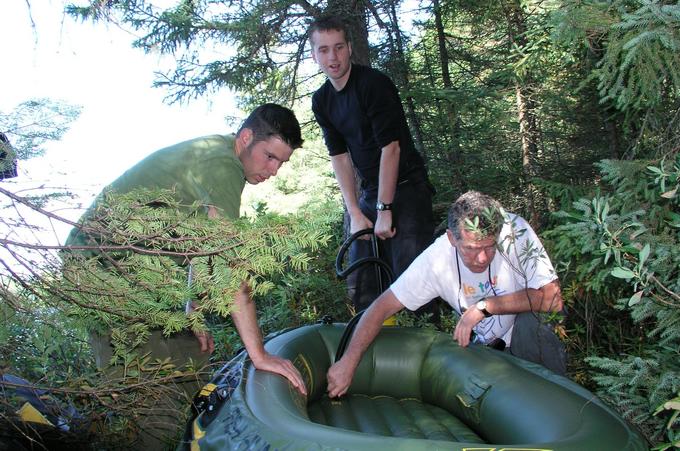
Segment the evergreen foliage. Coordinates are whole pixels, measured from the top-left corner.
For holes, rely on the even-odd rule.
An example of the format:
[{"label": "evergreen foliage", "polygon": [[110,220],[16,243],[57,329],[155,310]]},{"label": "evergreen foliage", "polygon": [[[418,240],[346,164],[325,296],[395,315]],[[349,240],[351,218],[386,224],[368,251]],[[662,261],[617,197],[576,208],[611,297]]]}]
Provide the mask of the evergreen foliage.
[{"label": "evergreen foliage", "polygon": [[677,112],[679,107],[678,46],[680,42],[680,8],[677,3],[653,0],[633,1],[582,2],[568,0],[554,15],[554,35],[557,41],[585,51],[582,60],[587,63],[585,76],[580,83],[581,89],[595,89],[607,115],[606,119],[613,148],[625,145],[619,151],[611,153],[614,158],[625,154],[646,156],[657,152],[666,145],[669,138],[676,146],[678,141],[678,123]]},{"label": "evergreen foliage", "polygon": [[81,107],[69,104],[65,102],[44,98],[38,98],[25,101],[16,106],[12,112],[0,112],[0,131],[6,135],[15,151],[17,160],[23,160],[42,155],[45,143],[60,139],[70,126],[80,115]]},{"label": "evergreen foliage", "polygon": [[680,90],[680,4],[669,4],[656,0],[645,0],[640,2],[639,8],[631,12],[623,12],[619,22],[612,26],[608,35],[607,51],[595,73],[599,79],[599,88],[603,101],[612,101],[620,109],[648,109],[662,104],[663,96],[669,94],[676,98]]},{"label": "evergreen foliage", "polygon": [[[320,14],[320,7],[306,2],[270,2],[254,0],[237,4],[202,0],[183,0],[168,8],[159,8],[152,1],[136,0],[124,0],[113,2],[92,1],[88,6],[69,5],[66,9],[68,13],[86,20],[119,20],[144,34],[133,45],[145,51],[173,55],[178,65],[166,71],[157,78],[154,85],[168,89],[168,99],[172,101],[188,101],[199,96],[211,94],[224,87],[252,95],[251,104],[258,104],[263,98],[270,102],[289,103],[299,97],[300,80],[297,72],[304,58],[306,23],[311,14]],[[215,52],[205,52],[209,47]]]},{"label": "evergreen foliage", "polygon": [[[141,191],[105,197],[88,221],[79,226],[98,239],[95,246],[62,248],[63,267],[48,248],[42,251],[43,265],[27,278],[16,271],[3,279],[3,297],[11,303],[3,308],[1,360],[3,370],[41,384],[56,401],[76,407],[80,420],[68,424],[77,433],[75,438],[62,437],[65,442],[82,439],[86,429],[94,432],[88,440],[105,448],[112,443],[133,443],[137,436],[137,416],[151,398],[159,401],[177,393],[178,385],[209,369],[182,367],[148,357],[138,348],[154,329],[168,334],[186,329],[203,330],[209,326],[216,339],[216,361],[228,359],[242,346],[229,316],[234,293],[244,279],[251,284],[259,312],[258,317],[266,333],[319,320],[325,314],[336,315],[336,319],[346,319],[344,288],[330,271],[339,222],[338,210],[322,203],[297,215],[264,214],[235,221],[188,216],[168,191]],[[125,370],[114,379],[95,369],[87,335],[91,330],[111,330],[115,350],[112,361]],[[4,398],[0,410],[9,423],[17,422],[15,412],[23,401],[19,398]],[[183,312],[186,300],[200,299],[197,310],[188,316]],[[176,412],[175,426],[184,422],[190,404],[187,398],[185,412]],[[191,284],[187,283],[187,264],[191,261]]]},{"label": "evergreen foliage", "polygon": [[[250,285],[254,296],[262,296],[274,289],[270,277],[290,271],[299,272],[306,271],[311,258],[307,251],[316,252],[329,241],[329,217],[320,215],[299,217],[271,215],[260,216],[251,221],[247,219],[232,221],[221,219],[208,220],[198,216],[186,216],[170,191],[135,191],[122,195],[108,194],[86,222],[81,225],[83,231],[96,238],[96,246],[72,247],[66,257],[58,295],[70,303],[69,314],[77,317],[92,330],[113,330],[121,352],[128,352],[147,337],[150,329],[160,329],[167,335],[189,328],[198,331],[204,330],[205,318],[210,314],[225,318],[231,311],[234,296],[244,281]],[[201,299],[198,308],[188,317],[184,312],[184,304],[190,299]],[[191,280],[187,283],[187,264],[191,264]],[[77,250],[86,250],[85,255],[79,254]]]},{"label": "evergreen foliage", "polygon": [[[558,213],[565,223],[549,233],[555,240],[556,257],[573,265],[566,278],[605,304],[596,310],[607,311],[607,302],[615,302],[615,309],[630,313],[632,323],[625,330],[604,337],[617,345],[617,351],[606,356],[593,355],[586,360],[597,370],[592,377],[599,387],[598,393],[621,410],[626,417],[642,428],[648,438],[662,449],[679,440],[677,415],[662,408],[680,391],[680,281],[680,239],[678,213],[680,198],[677,194],[680,181],[680,159],[677,153],[672,166],[666,161],[625,161],[603,160],[599,166],[610,193],[599,193],[591,200],[583,199],[574,203],[573,210]],[[608,314],[593,318],[594,322],[606,325]],[[665,437],[669,440],[666,445],[660,444]],[[571,297],[572,304],[578,302],[577,297]]]}]

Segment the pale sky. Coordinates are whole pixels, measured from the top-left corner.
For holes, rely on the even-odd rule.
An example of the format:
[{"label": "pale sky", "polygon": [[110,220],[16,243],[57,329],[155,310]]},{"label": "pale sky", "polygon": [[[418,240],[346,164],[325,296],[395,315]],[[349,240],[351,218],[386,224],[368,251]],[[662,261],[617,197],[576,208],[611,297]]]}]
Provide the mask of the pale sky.
[{"label": "pale sky", "polygon": [[[45,157],[19,162],[19,177],[2,182],[2,186],[21,195],[37,194],[34,187],[67,188],[78,196],[72,201],[51,205],[48,209],[61,216],[76,221],[98,192],[127,169],[155,150],[192,138],[209,134],[235,132],[234,127],[224,119],[229,116],[243,118],[242,113],[235,108],[232,94],[225,90],[207,100],[197,100],[188,105],[168,105],[163,103],[164,91],[151,87],[155,71],[170,64],[131,46],[134,35],[111,25],[78,22],[63,14],[64,0],[0,0],[0,111],[7,115],[20,103],[33,98],[45,97],[82,106],[81,115],[61,141],[47,143]],[[5,209],[3,215],[20,214],[45,229],[41,232],[22,230],[0,224],[0,235],[9,239],[47,244],[61,244],[71,227],[59,222],[46,223],[45,218],[28,210],[14,213]]]},{"label": "pale sky", "polygon": [[[2,45],[2,68],[0,72],[0,110],[7,114],[22,101],[42,97],[62,100],[84,107],[80,117],[60,142],[49,143],[46,157],[27,162],[20,162],[21,180],[53,184],[64,179],[72,189],[86,189],[94,194],[128,168],[148,154],[165,146],[206,134],[234,132],[233,127],[224,122],[226,116],[243,116],[235,109],[232,95],[225,90],[209,99],[195,101],[188,105],[167,105],[163,103],[164,90],[151,88],[155,71],[161,68],[162,62],[158,56],[144,54],[141,50],[131,48],[133,35],[112,25],[77,22],[62,13],[64,0],[1,0],[0,5],[0,41]],[[32,6],[29,16],[28,2]]]}]

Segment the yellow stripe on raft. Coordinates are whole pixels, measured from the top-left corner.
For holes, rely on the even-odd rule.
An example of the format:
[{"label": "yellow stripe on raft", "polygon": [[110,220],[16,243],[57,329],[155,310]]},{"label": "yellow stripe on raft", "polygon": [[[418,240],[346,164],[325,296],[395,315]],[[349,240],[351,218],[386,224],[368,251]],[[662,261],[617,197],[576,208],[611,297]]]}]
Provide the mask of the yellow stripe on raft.
[{"label": "yellow stripe on raft", "polygon": [[201,396],[209,396],[217,387],[216,385],[212,383],[207,383],[209,384],[204,385],[201,390],[199,394]]},{"label": "yellow stripe on raft", "polygon": [[205,436],[205,432],[201,429],[198,423],[198,418],[196,418],[193,423],[192,432],[193,430],[193,438],[190,444],[191,451],[200,451],[200,447],[198,441]]},{"label": "yellow stripe on raft", "polygon": [[384,326],[396,326],[396,317],[397,316],[393,315],[384,320],[383,325]]}]

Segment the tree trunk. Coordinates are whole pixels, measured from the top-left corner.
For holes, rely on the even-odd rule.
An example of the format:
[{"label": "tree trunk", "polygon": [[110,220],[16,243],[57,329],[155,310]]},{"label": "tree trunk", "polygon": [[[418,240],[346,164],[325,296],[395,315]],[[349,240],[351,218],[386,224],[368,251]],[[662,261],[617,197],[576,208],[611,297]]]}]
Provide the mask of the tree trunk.
[{"label": "tree trunk", "polygon": [[370,66],[370,56],[368,39],[367,10],[363,2],[357,2],[346,0],[332,0],[328,2],[328,7],[324,12],[333,14],[345,19],[347,22],[352,41],[352,58],[354,62],[363,65]]},{"label": "tree trunk", "polygon": [[[402,33],[398,24],[398,19],[395,4],[395,2],[390,2],[390,16],[396,45],[394,50],[399,70],[397,73],[400,78],[401,84],[405,90],[409,91],[411,87],[408,72],[409,66],[405,56],[404,45],[402,37]],[[415,104],[412,96],[407,95],[405,99],[406,113],[410,123],[416,147],[426,160],[426,153],[421,126],[415,111]]]},{"label": "tree trunk", "polygon": [[532,90],[516,81],[515,88],[522,147],[522,164],[524,181],[527,187],[527,210],[533,224],[537,226],[538,214],[536,209],[537,193],[532,179],[537,175],[535,169],[538,152],[538,134],[535,110],[535,104],[531,97]]},{"label": "tree trunk", "polygon": [[[458,169],[462,167],[462,154],[460,145],[461,135],[461,121],[455,105],[449,101],[445,101],[445,108],[449,126],[451,130],[450,137],[451,137],[448,155],[448,159],[451,163],[453,171],[458,174],[458,180],[454,180],[454,185],[459,185],[463,190],[465,185]],[[441,8],[439,0],[433,0],[433,10],[441,70],[442,81],[445,89],[455,90],[451,78],[449,66],[449,59],[446,42],[446,37],[443,24]]]},{"label": "tree trunk", "polygon": [[604,121],[605,128],[608,136],[610,155],[611,159],[621,159],[620,138],[620,134],[616,122],[612,119],[606,118]]},{"label": "tree trunk", "polygon": [[[536,100],[533,96],[534,92],[531,82],[531,75],[520,76],[516,73],[515,80],[515,89],[522,148],[522,160],[523,176],[527,194],[527,215],[532,223],[537,227],[539,218],[539,210],[538,206],[539,198],[537,191],[533,183],[533,179],[537,174],[536,166],[539,155],[540,134],[538,128]],[[518,0],[507,0],[502,3],[508,27],[508,35],[511,46],[517,49],[524,49],[527,45],[526,33],[527,29],[526,16]]]}]

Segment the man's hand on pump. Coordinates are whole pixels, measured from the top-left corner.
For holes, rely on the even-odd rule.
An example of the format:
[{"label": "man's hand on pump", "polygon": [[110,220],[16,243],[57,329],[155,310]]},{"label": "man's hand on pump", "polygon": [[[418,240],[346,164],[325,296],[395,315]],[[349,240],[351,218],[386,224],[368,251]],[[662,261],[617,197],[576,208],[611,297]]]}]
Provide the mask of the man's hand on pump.
[{"label": "man's hand on pump", "polygon": [[[356,214],[350,214],[350,235],[365,229],[373,228],[373,222],[360,211],[359,210]],[[366,234],[358,238],[359,239],[367,240],[370,239],[370,235]]]},{"label": "man's hand on pump", "polygon": [[396,234],[396,230],[393,226],[392,215],[392,211],[387,210],[385,211],[379,211],[377,214],[377,219],[374,231],[374,233],[378,238],[383,239],[388,239],[394,237]]}]

